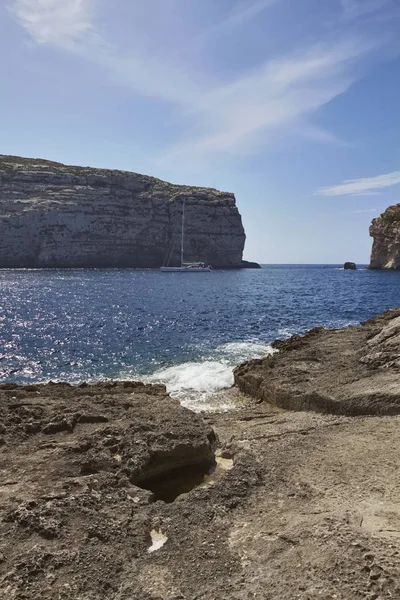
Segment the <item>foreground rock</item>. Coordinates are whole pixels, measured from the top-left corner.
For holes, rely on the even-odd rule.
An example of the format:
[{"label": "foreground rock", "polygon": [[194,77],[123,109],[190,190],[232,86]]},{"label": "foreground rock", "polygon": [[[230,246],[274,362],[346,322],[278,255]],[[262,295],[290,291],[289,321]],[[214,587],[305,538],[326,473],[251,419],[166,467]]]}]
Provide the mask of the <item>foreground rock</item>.
[{"label": "foreground rock", "polygon": [[216,267],[241,267],[245,236],[234,195],[214,189],[174,185],[152,177],[121,171],[69,166],[50,161],[0,155],[0,232],[1,242],[0,267],[158,267],[162,265],[168,252],[171,256],[170,264],[180,264],[180,239],[182,206],[185,199],[185,260],[203,261]]},{"label": "foreground rock", "polygon": [[265,402],[237,414],[235,420],[222,415],[213,419],[213,426],[222,440],[228,437],[238,453],[243,450],[252,453],[262,477],[262,485],[254,487],[246,505],[233,512],[227,538],[227,555],[240,558],[235,591],[219,594],[206,593],[199,598],[223,598],[267,600],[388,600],[400,597],[400,481],[397,475],[400,467],[399,417],[342,417],[312,413],[280,413]]},{"label": "foreground rock", "polygon": [[215,435],[200,417],[183,408],[166,394],[163,386],[148,386],[128,382],[124,384],[104,384],[74,387],[64,384],[20,387],[12,385],[0,386],[0,431],[2,435],[0,455],[0,507],[2,519],[0,538],[0,596],[6,598],[76,598],[83,589],[91,590],[95,599],[111,589],[124,561],[134,561],[138,555],[145,554],[151,542],[151,510],[139,509],[159,499],[170,501],[196,477],[202,479],[214,463]]},{"label": "foreground rock", "polygon": [[[0,597],[9,600],[214,600],[218,598],[237,600],[346,600],[399,598],[400,482],[396,475],[400,466],[399,417],[350,418],[306,413],[286,413],[273,406],[242,398],[239,410],[205,416],[206,422],[169,398],[163,388],[120,383],[81,387],[58,385],[17,387],[3,386],[0,390],[1,425],[0,472]],[[198,487],[182,485],[191,472],[203,473],[213,459],[217,435],[220,447],[216,454],[218,478],[208,478]],[[169,481],[175,466],[183,477],[178,483],[181,494],[172,502],[171,491],[153,483],[155,479]],[[158,499],[168,491],[168,501]]]},{"label": "foreground rock", "polygon": [[371,269],[400,269],[400,204],[388,207],[380,217],[373,219],[370,229],[370,235],[374,238],[369,267]]},{"label": "foreground rock", "polygon": [[345,415],[400,414],[400,308],[388,312],[359,326],[336,330],[315,329],[302,336],[295,336],[285,341],[277,341],[273,345],[279,352],[271,356],[246,363],[235,370],[235,382],[242,391],[252,396],[286,409],[297,410],[313,410],[318,412]]}]

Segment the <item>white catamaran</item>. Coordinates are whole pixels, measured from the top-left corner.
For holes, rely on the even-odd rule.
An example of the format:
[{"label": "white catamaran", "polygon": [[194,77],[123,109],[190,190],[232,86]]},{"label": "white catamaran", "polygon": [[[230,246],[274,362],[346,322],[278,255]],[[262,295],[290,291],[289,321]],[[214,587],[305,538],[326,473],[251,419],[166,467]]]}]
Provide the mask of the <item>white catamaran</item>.
[{"label": "white catamaran", "polygon": [[163,272],[188,272],[192,273],[203,272],[211,272],[212,268],[211,266],[207,266],[202,262],[184,262],[184,236],[185,214],[185,201],[183,201],[182,214],[181,244],[181,266],[177,267],[162,266],[160,269]]}]

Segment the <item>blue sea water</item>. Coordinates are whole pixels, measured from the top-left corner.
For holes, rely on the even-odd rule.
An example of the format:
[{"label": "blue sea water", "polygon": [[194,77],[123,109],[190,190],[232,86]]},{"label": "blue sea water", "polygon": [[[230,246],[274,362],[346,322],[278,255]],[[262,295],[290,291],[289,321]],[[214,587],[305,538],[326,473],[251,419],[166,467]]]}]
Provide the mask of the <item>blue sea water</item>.
[{"label": "blue sea water", "polygon": [[53,380],[76,382],[113,378],[145,379],[165,382],[172,393],[201,401],[209,394],[232,383],[232,368],[241,361],[268,353],[270,341],[305,331],[315,326],[339,327],[356,324],[400,303],[400,273],[367,270],[345,271],[334,265],[264,265],[261,270],[216,271],[199,274],[164,273],[154,270],[0,270],[0,381],[23,383]]}]

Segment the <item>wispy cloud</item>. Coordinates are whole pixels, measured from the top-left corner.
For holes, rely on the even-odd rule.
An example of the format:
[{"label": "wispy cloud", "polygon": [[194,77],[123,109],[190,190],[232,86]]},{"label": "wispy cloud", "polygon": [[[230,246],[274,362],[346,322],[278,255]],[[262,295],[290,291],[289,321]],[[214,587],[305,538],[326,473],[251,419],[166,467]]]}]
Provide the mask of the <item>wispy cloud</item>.
[{"label": "wispy cloud", "polygon": [[377,212],[377,210],[376,208],[372,208],[370,209],[361,209],[350,211],[354,214],[368,213],[372,213]]},{"label": "wispy cloud", "polygon": [[370,14],[378,11],[383,8],[391,2],[391,0],[341,0],[341,5],[346,17],[350,18],[354,18],[359,17],[363,15]]},{"label": "wispy cloud", "polygon": [[24,27],[25,27],[38,44],[43,44],[47,43],[56,45],[67,44],[76,40],[89,32],[92,28],[91,22],[92,0],[15,0],[10,5],[10,10]]},{"label": "wispy cloud", "polygon": [[233,29],[241,26],[253,19],[280,0],[259,0],[253,1],[245,0],[241,0],[233,9],[224,20],[220,23],[209,29],[207,33],[208,35],[216,33],[218,31]]},{"label": "wispy cloud", "polygon": [[[194,133],[185,144],[180,143],[173,152],[183,155],[189,151],[201,154],[217,151],[232,152],[243,151],[260,143],[265,143],[265,135],[275,135],[278,130],[297,129],[299,120],[305,121],[310,115],[348,89],[355,79],[354,64],[372,49],[374,43],[358,40],[350,40],[335,44],[317,44],[300,52],[269,60],[251,72],[225,85],[217,86],[209,92],[200,96],[193,107],[197,125],[201,124],[201,133]],[[332,142],[335,136],[311,126],[314,138]]]},{"label": "wispy cloud", "polygon": [[325,187],[321,188],[315,192],[315,195],[326,196],[344,196],[349,195],[353,196],[368,195],[377,195],[380,193],[376,190],[400,184],[400,171],[395,171],[391,173],[369,178],[364,178],[352,180],[347,180],[338,185],[330,187]]},{"label": "wispy cloud", "polygon": [[20,23],[37,43],[60,47],[108,69],[114,79],[140,94],[157,97],[166,101],[187,106],[200,92],[200,84],[188,76],[182,67],[168,63],[168,57],[161,58],[141,55],[140,51],[130,56],[119,54],[117,45],[109,43],[94,26],[94,16],[97,0],[11,0],[10,9]]},{"label": "wispy cloud", "polygon": [[[304,132],[305,138],[320,142],[341,143],[334,134],[311,123],[312,115],[348,89],[362,72],[363,62],[379,45],[375,37],[363,36],[356,30],[344,40],[342,30],[335,36],[324,36],[329,40],[322,43],[312,42],[308,36],[294,44],[295,50],[284,55],[276,53],[260,57],[257,64],[239,71],[227,81],[222,71],[218,73],[207,65],[200,69],[186,63],[184,49],[191,44],[191,38],[180,40],[182,52],[165,52],[158,47],[153,29],[156,19],[158,0],[148,0],[140,6],[145,32],[132,18],[129,53],[108,39],[109,31],[95,21],[95,9],[101,4],[96,0],[9,0],[11,12],[37,43],[58,46],[108,69],[111,76],[137,94],[155,97],[176,107],[177,119],[183,132],[175,146],[167,148],[163,155],[166,160],[176,159],[177,155],[196,157],[218,152],[235,154],[256,151],[258,147],[281,135],[288,137]],[[272,5],[280,4],[279,0],[239,0],[217,25],[210,24],[205,33],[219,41],[224,36],[231,37],[232,31],[258,17]],[[186,6],[186,0],[174,0],[174,15]],[[381,0],[366,0],[371,11]],[[347,1],[347,10],[354,10],[355,0]]]}]

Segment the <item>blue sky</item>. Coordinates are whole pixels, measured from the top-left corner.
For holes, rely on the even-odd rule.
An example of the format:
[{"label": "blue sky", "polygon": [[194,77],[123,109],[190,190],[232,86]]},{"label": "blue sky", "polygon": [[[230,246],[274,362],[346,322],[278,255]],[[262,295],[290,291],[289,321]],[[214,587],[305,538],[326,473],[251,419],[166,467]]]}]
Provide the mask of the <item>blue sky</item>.
[{"label": "blue sky", "polygon": [[261,262],[302,263],[368,262],[371,243],[368,233],[369,222],[389,205],[400,200],[400,0],[0,0],[0,153],[50,158],[67,163],[125,169],[149,174],[174,182],[216,187],[235,193],[247,233],[245,258]]}]

